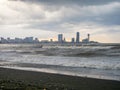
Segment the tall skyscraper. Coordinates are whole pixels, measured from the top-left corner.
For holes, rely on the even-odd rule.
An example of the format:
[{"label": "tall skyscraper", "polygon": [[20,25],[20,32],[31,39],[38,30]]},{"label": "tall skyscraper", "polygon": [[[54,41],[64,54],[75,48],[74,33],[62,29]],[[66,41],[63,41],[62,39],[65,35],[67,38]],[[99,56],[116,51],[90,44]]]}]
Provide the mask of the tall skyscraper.
[{"label": "tall skyscraper", "polygon": [[63,34],[58,34],[58,42],[63,42]]},{"label": "tall skyscraper", "polygon": [[66,42],[66,39],[65,36],[63,41]]},{"label": "tall skyscraper", "polygon": [[72,38],[71,41],[73,44],[75,42],[75,38]]},{"label": "tall skyscraper", "polygon": [[78,31],[76,34],[76,43],[79,43],[80,41],[80,33]]},{"label": "tall skyscraper", "polygon": [[90,34],[88,34],[88,43],[90,40]]}]

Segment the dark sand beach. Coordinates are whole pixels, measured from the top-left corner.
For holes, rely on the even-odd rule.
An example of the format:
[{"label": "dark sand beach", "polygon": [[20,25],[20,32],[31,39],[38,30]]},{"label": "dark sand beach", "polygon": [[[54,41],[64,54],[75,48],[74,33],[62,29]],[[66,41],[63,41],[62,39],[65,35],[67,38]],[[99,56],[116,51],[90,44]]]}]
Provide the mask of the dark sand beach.
[{"label": "dark sand beach", "polygon": [[120,81],[105,80],[95,79],[83,77],[79,77],[63,75],[53,74],[38,72],[30,71],[16,70],[10,69],[0,68],[0,90],[120,90]]}]

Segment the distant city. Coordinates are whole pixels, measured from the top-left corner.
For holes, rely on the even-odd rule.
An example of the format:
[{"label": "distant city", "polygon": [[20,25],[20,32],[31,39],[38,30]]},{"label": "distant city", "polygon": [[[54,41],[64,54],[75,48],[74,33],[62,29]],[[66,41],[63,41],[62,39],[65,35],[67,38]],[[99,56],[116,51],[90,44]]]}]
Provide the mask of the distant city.
[{"label": "distant city", "polygon": [[24,39],[20,38],[16,38],[12,39],[8,37],[7,39],[6,39],[2,37],[1,36],[0,43],[2,44],[15,43],[21,43],[19,44],[24,43],[52,43],[65,44],[69,43],[70,45],[70,43],[73,44],[77,44],[86,43],[84,44],[93,43],[99,43],[95,41],[90,41],[90,34],[85,35],[88,37],[86,38],[81,41],[80,40],[81,36],[80,38],[80,32],[76,32],[76,39],[75,37],[71,38],[71,41],[66,41],[66,39],[63,34],[58,34],[58,40],[57,41],[53,41],[53,39],[47,40],[41,40],[41,42],[38,38],[30,37],[25,37]]}]

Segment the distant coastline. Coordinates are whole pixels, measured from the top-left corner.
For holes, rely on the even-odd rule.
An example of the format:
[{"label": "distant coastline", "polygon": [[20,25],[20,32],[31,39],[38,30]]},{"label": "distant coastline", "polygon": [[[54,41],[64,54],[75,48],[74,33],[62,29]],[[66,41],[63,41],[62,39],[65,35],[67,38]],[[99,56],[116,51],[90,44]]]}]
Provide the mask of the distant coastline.
[{"label": "distant coastline", "polygon": [[12,45],[18,44],[22,44],[26,45],[27,44],[31,45],[34,44],[39,45],[52,46],[120,46],[120,43],[105,43],[93,42],[85,43],[81,42],[77,43],[67,42],[62,43],[56,42],[38,42],[34,43],[36,42],[32,43],[26,43],[28,42],[24,43],[1,43],[0,41],[0,44],[11,44],[9,45],[14,44]]}]

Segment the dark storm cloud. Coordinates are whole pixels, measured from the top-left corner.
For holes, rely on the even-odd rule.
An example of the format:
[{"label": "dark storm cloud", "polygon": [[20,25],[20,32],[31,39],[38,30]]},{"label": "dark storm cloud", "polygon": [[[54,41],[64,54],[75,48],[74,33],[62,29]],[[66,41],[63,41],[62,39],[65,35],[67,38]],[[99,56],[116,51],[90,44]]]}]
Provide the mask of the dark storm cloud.
[{"label": "dark storm cloud", "polygon": [[103,20],[98,22],[103,23],[104,23],[104,24],[109,26],[110,25],[120,25],[120,18],[119,20],[120,16],[120,12],[114,12],[108,16],[104,16],[100,17],[104,19]]},{"label": "dark storm cloud", "polygon": [[[34,3],[40,3],[52,5],[65,5],[66,4],[67,5],[72,4],[85,5],[97,5],[106,4],[112,2],[120,2],[120,0],[13,0],[14,1],[22,1]],[[12,0],[11,0],[11,1],[12,1]]]},{"label": "dark storm cloud", "polygon": [[[74,10],[75,9],[77,9],[72,6],[78,6],[82,7],[83,6],[87,6],[91,5],[92,7],[92,5],[96,6],[110,4],[108,3],[120,2],[120,0],[15,0],[17,1],[21,1],[28,2],[32,4],[32,3],[37,4],[44,4],[45,6],[44,5],[45,10],[50,10],[54,9],[55,10],[59,10],[61,6],[63,6],[67,8],[72,7],[70,8]],[[104,15],[98,14],[100,15],[95,15],[88,12],[88,13],[85,14],[92,14],[87,16],[86,15],[84,16],[85,15],[82,16],[78,14],[79,15],[74,15],[75,14],[73,13],[69,13],[72,14],[73,14],[73,16],[71,15],[71,17],[68,17],[64,16],[66,17],[62,20],[60,21],[67,22],[79,22],[94,21],[94,22],[108,25],[111,24],[109,25],[114,24],[118,24],[118,25],[120,24],[120,20],[118,19],[120,15],[120,11],[119,13],[120,8],[116,9],[118,10],[114,10],[114,12]],[[70,7],[67,7],[68,6]],[[92,12],[92,9],[91,10]]]}]

